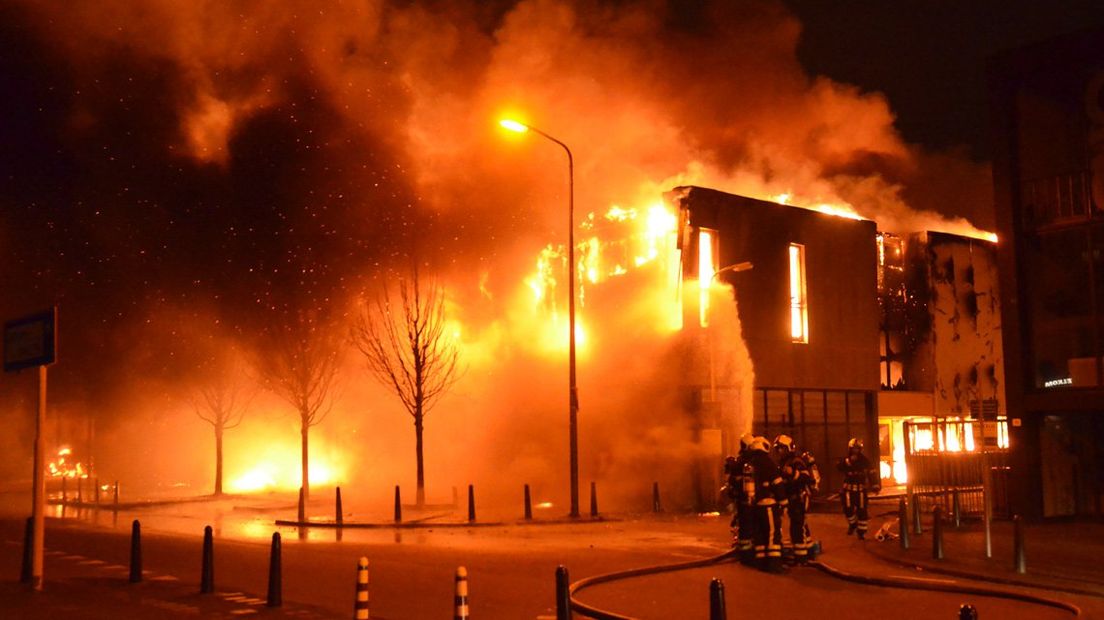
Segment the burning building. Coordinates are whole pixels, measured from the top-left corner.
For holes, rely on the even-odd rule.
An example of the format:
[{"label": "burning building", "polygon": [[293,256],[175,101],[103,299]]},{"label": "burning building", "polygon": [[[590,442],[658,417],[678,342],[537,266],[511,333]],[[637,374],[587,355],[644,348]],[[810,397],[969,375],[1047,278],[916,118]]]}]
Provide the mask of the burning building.
[{"label": "burning building", "polygon": [[[981,447],[990,444],[997,451],[1007,447],[1007,434],[997,416],[1003,414],[1003,369],[994,242],[935,231],[900,235],[877,232],[876,223],[837,212],[826,213],[694,187],[682,187],[667,194],[680,213],[679,241],[683,257],[683,323],[687,338],[698,338],[706,361],[696,375],[689,371],[685,387],[687,408],[703,439],[728,453],[735,451],[735,437],[748,430],[768,436],[787,433],[829,465],[845,452],[848,437],[864,438],[870,458],[882,462],[882,477],[890,484],[907,482],[907,465],[917,468],[916,488],[981,485]],[[733,337],[745,343],[749,374],[738,385],[718,376],[718,354]],[[735,299],[738,333],[722,332],[717,305],[731,305]],[[827,490],[838,486],[834,466],[823,467]],[[953,481],[942,473],[953,461],[956,474]]]},{"label": "burning building", "polygon": [[1104,441],[1104,332],[1102,328],[1104,253],[1101,249],[1104,217],[1104,31],[1097,29],[1012,51],[994,58],[989,68],[997,220],[1002,242],[999,254],[1008,391],[1012,475],[1019,480],[1011,500],[1016,511],[1036,518],[1103,514],[1104,462],[1099,447]]}]

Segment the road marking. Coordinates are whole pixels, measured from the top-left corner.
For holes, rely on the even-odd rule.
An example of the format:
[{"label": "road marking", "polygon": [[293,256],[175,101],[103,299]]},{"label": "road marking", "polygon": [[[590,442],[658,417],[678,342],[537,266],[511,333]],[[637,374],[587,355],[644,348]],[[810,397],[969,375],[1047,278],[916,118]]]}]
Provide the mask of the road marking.
[{"label": "road marking", "polygon": [[87,560],[86,556],[77,555],[66,555],[60,558],[64,560],[75,561]]},{"label": "road marking", "polygon": [[96,566],[107,564],[103,560],[91,559],[89,560],[85,560],[77,563],[81,565]]},{"label": "road marking", "polygon": [[232,615],[246,615],[255,614],[259,611],[255,609],[241,609],[239,610],[233,610],[229,612]]},{"label": "road marking", "polygon": [[267,602],[265,599],[253,598],[246,598],[241,601],[249,605],[259,605],[264,604]]},{"label": "road marking", "polygon": [[168,582],[172,582],[179,581],[179,578],[171,575],[158,575],[150,579],[151,581]]}]

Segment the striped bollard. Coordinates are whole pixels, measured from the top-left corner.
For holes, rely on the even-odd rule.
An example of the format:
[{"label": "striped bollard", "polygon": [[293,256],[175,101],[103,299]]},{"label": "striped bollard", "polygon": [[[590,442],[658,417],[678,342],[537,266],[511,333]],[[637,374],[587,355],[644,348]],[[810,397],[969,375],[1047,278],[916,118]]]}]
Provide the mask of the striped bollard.
[{"label": "striped bollard", "polygon": [[727,616],[725,604],[724,587],[722,580],[718,578],[713,578],[710,584],[710,620],[727,620]]},{"label": "striped bollard", "polygon": [[469,620],[468,594],[468,588],[467,571],[465,567],[457,567],[455,581],[455,613],[454,620]]},{"label": "striped bollard", "polygon": [[369,604],[369,560],[365,557],[361,557],[358,562],[354,620],[368,620],[370,617]]},{"label": "striped bollard", "polygon": [[565,566],[561,565],[557,567],[555,574],[556,582],[555,594],[556,596],[556,620],[572,620],[571,602],[568,570]]}]

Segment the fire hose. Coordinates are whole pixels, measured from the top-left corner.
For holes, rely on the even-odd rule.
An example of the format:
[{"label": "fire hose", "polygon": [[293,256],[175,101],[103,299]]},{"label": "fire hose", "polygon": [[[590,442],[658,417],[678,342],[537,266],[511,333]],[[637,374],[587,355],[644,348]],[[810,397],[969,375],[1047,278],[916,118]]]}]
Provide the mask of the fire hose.
[{"label": "fire hose", "polygon": [[[966,594],[1013,600],[1055,608],[1068,612],[1078,618],[1081,614],[1080,608],[1072,603],[1036,595],[962,584],[954,582],[944,583],[925,581],[903,577],[874,577],[851,574],[818,561],[811,561],[809,565],[832,577],[862,585]],[[650,566],[608,573],[585,578],[571,584],[569,588],[571,610],[584,616],[600,620],[637,620],[636,618],[597,608],[580,601],[574,596],[579,592],[592,586],[636,577],[703,567],[721,563],[734,557],[734,550],[712,557],[680,563]]]}]

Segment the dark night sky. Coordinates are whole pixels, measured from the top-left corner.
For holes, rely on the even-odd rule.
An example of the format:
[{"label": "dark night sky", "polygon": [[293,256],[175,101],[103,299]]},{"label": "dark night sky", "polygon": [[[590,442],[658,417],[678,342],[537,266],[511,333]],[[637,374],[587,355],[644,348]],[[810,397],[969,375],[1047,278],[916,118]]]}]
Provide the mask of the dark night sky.
[{"label": "dark night sky", "polygon": [[[0,3],[0,246],[3,252],[4,318],[60,302],[66,363],[58,376],[61,398],[108,403],[131,376],[177,377],[186,371],[220,330],[253,331],[260,309],[313,310],[356,292],[367,269],[396,255],[396,243],[424,213],[404,137],[415,98],[397,66],[409,37],[359,41],[343,23],[326,25],[349,40],[311,39],[297,18],[281,21],[256,8],[273,32],[198,18],[214,40],[186,46],[142,20],[196,10],[187,3],[150,3],[162,12],[119,0],[106,1],[115,14],[92,2],[60,8],[31,2]],[[797,55],[807,73],[886,93],[905,141],[938,150],[964,145],[981,162],[986,154],[983,69],[985,57],[994,51],[1104,21],[1104,2],[1064,0],[1051,2],[782,0],[804,24]],[[739,4],[580,0],[575,34],[586,43],[611,44],[596,59],[631,49],[614,79],[651,96],[655,81],[671,88],[664,101],[758,87],[760,76],[744,69],[744,83],[698,86],[697,66],[681,44],[702,32],[703,70],[729,77],[732,62],[764,63],[763,71],[776,71],[782,98],[809,87],[792,60],[790,20],[769,0]],[[392,2],[405,19],[425,18],[427,27],[458,25],[452,55],[438,52],[436,41],[416,49],[428,59],[406,67],[439,90],[443,99],[471,100],[493,56],[494,34],[517,2]],[[200,161],[189,153],[179,134],[205,88],[231,104],[267,90],[280,94],[242,114],[228,139],[225,162]],[[683,103],[680,129],[698,129],[696,139],[738,163],[743,163],[740,140],[756,129],[726,102],[693,102]],[[492,176],[501,193],[445,224],[451,238],[513,234],[514,221],[497,215],[518,202],[517,181]],[[844,150],[824,167],[857,176],[871,170],[891,176],[905,156],[871,148],[871,153]],[[317,62],[320,47],[337,46],[352,74],[371,87],[349,91]],[[665,11],[657,32],[607,26],[625,6]],[[239,49],[256,55],[247,63],[202,56],[207,49]],[[732,32],[765,49],[731,49],[726,38]],[[760,93],[748,118],[774,106],[768,94]],[[725,116],[731,134],[712,130],[710,115]],[[83,24],[76,10],[119,23]],[[721,25],[703,23],[711,8],[724,16]],[[150,334],[172,335],[157,346],[144,346]],[[640,71],[654,83],[633,84]],[[351,100],[359,115],[343,110]],[[425,16],[409,8],[423,3]]]},{"label": "dark night sky", "polygon": [[967,145],[975,158],[986,159],[988,155],[984,70],[986,58],[996,52],[1081,29],[1104,24],[1104,2],[1092,0],[784,0],[786,4],[805,25],[798,53],[808,71],[885,93],[897,115],[897,125],[907,141],[938,149]]}]

